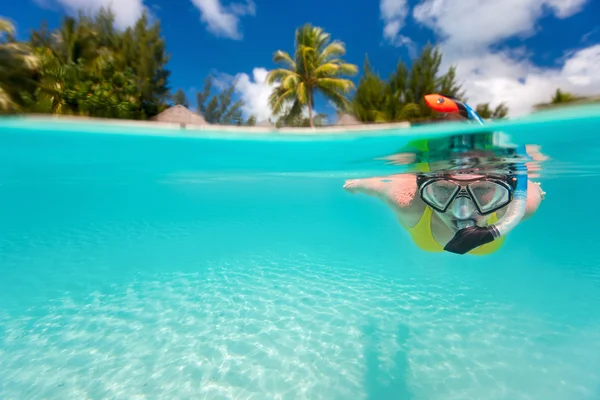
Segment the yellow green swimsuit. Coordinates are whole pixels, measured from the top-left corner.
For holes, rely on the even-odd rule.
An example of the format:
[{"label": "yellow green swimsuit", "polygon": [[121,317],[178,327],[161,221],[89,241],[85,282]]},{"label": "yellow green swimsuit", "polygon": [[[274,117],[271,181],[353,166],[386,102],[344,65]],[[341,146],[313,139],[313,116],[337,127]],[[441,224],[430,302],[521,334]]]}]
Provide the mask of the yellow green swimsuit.
[{"label": "yellow green swimsuit", "polygon": [[[415,226],[411,228],[407,228],[413,240],[418,247],[425,251],[432,252],[443,252],[444,250],[443,246],[438,243],[433,236],[431,229],[431,222],[433,210],[428,206],[427,206],[422,216]],[[502,245],[505,238],[503,236],[492,242],[481,246],[468,252],[468,254],[477,255],[486,255],[496,252]],[[498,221],[496,213],[492,213],[487,223],[492,224]]]}]

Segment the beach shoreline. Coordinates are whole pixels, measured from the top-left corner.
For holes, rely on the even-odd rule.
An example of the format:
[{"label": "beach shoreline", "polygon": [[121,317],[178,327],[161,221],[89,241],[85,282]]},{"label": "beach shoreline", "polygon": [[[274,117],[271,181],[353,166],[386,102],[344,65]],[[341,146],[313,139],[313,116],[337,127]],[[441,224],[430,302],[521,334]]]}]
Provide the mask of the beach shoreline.
[{"label": "beach shoreline", "polygon": [[548,123],[564,123],[576,119],[600,119],[600,103],[535,112],[519,118],[485,121],[485,125],[473,124],[465,124],[461,122],[449,122],[426,124],[412,124],[408,122],[346,125],[336,125],[316,127],[284,127],[280,128],[260,126],[231,126],[212,124],[195,124],[168,122],[149,120],[133,120],[47,114],[19,114],[0,117],[0,132],[5,129],[94,133],[140,135],[206,139],[211,138],[223,139],[264,140],[288,138],[293,139],[326,140],[332,136],[353,139],[364,137],[399,136],[415,136],[426,135],[430,137],[446,135],[452,133],[466,134],[492,130],[501,131],[531,124]]},{"label": "beach shoreline", "polygon": [[229,125],[207,124],[179,123],[148,120],[135,120],[64,115],[50,114],[18,114],[4,117],[4,119],[38,122],[38,123],[49,122],[73,123],[90,125],[101,124],[105,126],[160,129],[161,130],[200,132],[205,131],[216,132],[214,131],[237,133],[241,132],[252,133],[303,134],[329,134],[366,131],[371,131],[391,129],[408,129],[413,126],[408,122],[373,124],[339,125],[335,125],[316,127],[284,127],[280,128],[272,127],[240,125],[242,126]]}]

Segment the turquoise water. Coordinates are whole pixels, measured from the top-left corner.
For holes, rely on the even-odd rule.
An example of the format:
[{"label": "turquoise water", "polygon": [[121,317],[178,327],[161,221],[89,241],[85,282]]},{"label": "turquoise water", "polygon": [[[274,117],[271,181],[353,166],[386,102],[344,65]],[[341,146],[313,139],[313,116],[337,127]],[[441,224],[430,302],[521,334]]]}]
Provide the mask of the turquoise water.
[{"label": "turquoise water", "polygon": [[0,121],[0,399],[446,399],[600,399],[600,262],[594,200],[600,193],[600,111],[589,107],[552,114],[543,114],[497,126],[515,143],[539,145],[549,159],[542,162],[539,180],[547,194],[537,213],[510,233],[501,251],[483,258],[419,251],[387,206],[373,198],[343,191],[344,180],[402,172],[405,167],[380,161],[419,135],[440,138],[467,128],[451,125],[322,136],[175,131],[37,120],[7,119]]}]

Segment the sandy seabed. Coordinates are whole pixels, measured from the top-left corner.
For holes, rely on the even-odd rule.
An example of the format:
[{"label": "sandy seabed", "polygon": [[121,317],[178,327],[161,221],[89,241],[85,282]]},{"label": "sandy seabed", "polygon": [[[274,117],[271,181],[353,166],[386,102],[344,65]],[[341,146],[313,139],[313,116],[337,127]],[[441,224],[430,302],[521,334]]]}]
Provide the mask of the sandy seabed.
[{"label": "sandy seabed", "polygon": [[[600,330],[573,330],[557,321],[517,311],[513,306],[484,299],[475,287],[450,275],[433,278],[421,275],[406,279],[383,276],[351,264],[303,254],[274,254],[248,255],[206,263],[196,272],[139,272],[133,278],[81,297],[68,292],[16,315],[0,314],[0,398],[5,399],[409,399],[593,399],[600,382],[594,369]],[[19,254],[55,252],[61,245],[65,263],[76,258],[83,265],[67,267],[65,271],[78,270],[68,279],[87,280],[84,264],[98,261],[82,257],[87,247],[102,245],[94,242],[81,243],[82,238],[99,237],[81,232],[53,236],[52,243],[37,243],[34,237],[22,249],[5,242],[1,250]],[[117,240],[136,240],[137,234],[124,229]],[[183,228],[167,234],[170,241],[187,234]],[[14,265],[26,261],[10,255],[3,260]],[[26,262],[39,263],[43,257]]]}]

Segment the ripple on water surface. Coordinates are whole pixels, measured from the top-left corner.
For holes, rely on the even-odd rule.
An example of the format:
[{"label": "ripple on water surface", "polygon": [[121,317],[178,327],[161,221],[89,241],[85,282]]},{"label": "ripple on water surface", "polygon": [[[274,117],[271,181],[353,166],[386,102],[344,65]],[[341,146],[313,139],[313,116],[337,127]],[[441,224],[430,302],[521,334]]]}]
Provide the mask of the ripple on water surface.
[{"label": "ripple on water surface", "polygon": [[[593,399],[600,384],[596,367],[599,329],[570,327],[559,320],[522,312],[512,304],[498,302],[469,282],[450,273],[434,277],[421,274],[400,278],[384,277],[352,263],[298,254],[244,255],[207,263],[199,272],[141,272],[87,296],[74,296],[66,292],[50,301],[14,315],[0,314],[0,399],[154,398],[159,399],[494,399]],[[56,252],[67,251],[71,260],[85,254],[84,262],[97,263],[87,246],[78,245],[75,237],[38,245]],[[169,242],[191,234],[183,230],[167,235]],[[128,232],[120,239],[125,247],[128,240],[146,240]],[[103,247],[98,234],[92,246]],[[5,262],[18,262],[6,255]]]}]

